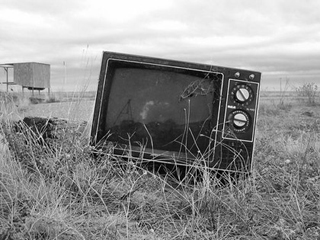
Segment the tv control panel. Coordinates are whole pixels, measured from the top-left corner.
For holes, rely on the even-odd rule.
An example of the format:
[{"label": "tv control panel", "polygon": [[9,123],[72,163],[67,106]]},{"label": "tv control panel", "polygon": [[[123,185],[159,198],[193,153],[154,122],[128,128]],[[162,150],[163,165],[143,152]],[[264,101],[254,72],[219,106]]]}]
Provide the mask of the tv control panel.
[{"label": "tv control panel", "polygon": [[258,100],[258,93],[259,83],[244,80],[234,79],[229,79],[226,103],[223,131],[223,138],[232,140],[232,139],[245,141],[249,142],[253,142],[254,138],[255,125],[257,116]]}]

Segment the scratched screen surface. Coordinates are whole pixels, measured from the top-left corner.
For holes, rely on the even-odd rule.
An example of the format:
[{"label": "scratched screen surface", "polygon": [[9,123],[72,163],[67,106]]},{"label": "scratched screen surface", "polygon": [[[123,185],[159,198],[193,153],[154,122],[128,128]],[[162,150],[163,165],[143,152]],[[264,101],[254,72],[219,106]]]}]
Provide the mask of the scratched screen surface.
[{"label": "scratched screen surface", "polygon": [[120,67],[114,70],[108,104],[106,120],[106,129],[110,131],[111,135],[108,140],[120,143],[146,147],[160,150],[177,152],[186,151],[195,154],[199,151],[205,151],[208,145],[212,128],[212,105],[215,88],[215,81],[217,81],[217,75],[213,73],[203,72],[197,72],[193,74],[189,71],[184,73],[167,70],[153,69],[125,68]]}]

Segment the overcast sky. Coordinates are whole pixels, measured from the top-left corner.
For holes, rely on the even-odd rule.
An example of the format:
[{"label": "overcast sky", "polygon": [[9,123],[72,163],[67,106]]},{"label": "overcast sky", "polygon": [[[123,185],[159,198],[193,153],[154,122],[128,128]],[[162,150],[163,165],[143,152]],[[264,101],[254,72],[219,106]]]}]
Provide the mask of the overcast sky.
[{"label": "overcast sky", "polygon": [[[96,90],[102,51],[112,51],[165,58],[223,66],[255,70],[263,73],[262,90],[279,90],[279,80],[289,78],[291,86],[298,86],[304,82],[314,82],[320,84],[320,1],[316,0],[218,0],[112,0],[56,0],[52,1],[38,0],[0,0],[0,63],[31,62],[43,62],[51,65],[51,84],[54,90],[74,90],[88,86],[90,90]],[[0,69],[0,82],[5,80],[4,70]]]}]

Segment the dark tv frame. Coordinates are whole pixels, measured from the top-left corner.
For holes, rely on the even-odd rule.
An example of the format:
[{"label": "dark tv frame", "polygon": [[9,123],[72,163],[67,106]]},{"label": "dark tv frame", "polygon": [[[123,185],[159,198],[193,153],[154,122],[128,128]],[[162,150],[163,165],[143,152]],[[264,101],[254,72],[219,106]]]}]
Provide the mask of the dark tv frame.
[{"label": "dark tv frame", "polygon": [[[235,172],[251,172],[252,162],[254,148],[256,121],[257,121],[259,96],[261,73],[255,71],[224,67],[205,64],[187,62],[142,56],[111,52],[103,52],[102,62],[100,72],[98,87],[96,96],[93,120],[92,124],[90,144],[106,153],[111,150],[114,156],[134,159],[139,162],[153,162],[169,164],[175,164],[184,166],[194,164],[197,159],[191,156],[180,156],[177,158],[175,152],[166,152],[162,150],[148,149],[142,153],[140,150],[131,146],[120,146],[107,140],[107,130],[104,125],[105,119],[108,112],[108,102],[112,84],[112,64],[124,64],[123,66],[133,64],[148,68],[148,66],[175,71],[194,71],[221,74],[220,91],[214,93],[214,101],[212,109],[212,117],[211,122],[215,125],[212,130],[210,137],[215,140],[210,142],[209,147],[210,151],[207,156],[201,159],[201,164],[214,169]],[[230,131],[229,125],[233,114],[236,110],[246,112],[250,123],[250,130],[241,131]],[[253,96],[250,102],[240,103],[236,101],[235,91],[243,86],[247,86]]]}]

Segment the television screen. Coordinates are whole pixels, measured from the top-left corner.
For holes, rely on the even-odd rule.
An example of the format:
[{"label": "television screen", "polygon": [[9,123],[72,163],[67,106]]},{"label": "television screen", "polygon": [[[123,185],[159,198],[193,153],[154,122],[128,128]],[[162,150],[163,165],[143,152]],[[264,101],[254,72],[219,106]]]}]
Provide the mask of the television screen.
[{"label": "television screen", "polygon": [[[172,162],[183,165],[192,163],[199,160],[211,167],[231,170],[237,168],[250,167],[253,149],[254,131],[260,77],[259,73],[242,71],[220,67],[167,60],[115,53],[105,52],[103,56],[92,129],[91,134],[92,138],[91,142],[95,147],[112,146],[113,154],[122,157],[131,157],[144,161]],[[242,73],[248,79],[231,79],[229,75],[235,78]],[[256,76],[256,81],[249,81],[250,74]]]}]

